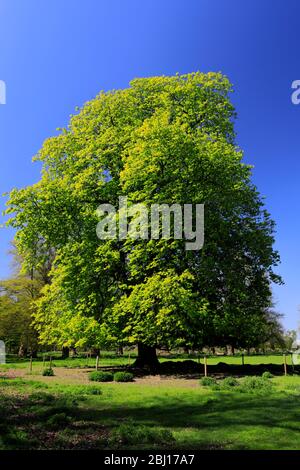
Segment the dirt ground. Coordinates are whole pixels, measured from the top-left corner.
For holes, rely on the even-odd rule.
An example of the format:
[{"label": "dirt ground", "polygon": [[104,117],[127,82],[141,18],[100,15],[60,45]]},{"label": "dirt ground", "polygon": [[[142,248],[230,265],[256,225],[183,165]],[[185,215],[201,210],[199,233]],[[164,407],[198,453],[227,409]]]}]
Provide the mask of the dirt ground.
[{"label": "dirt ground", "polygon": [[[88,378],[91,369],[79,369],[57,368],[53,367],[55,377],[43,377],[40,373],[35,371],[31,374],[29,374],[28,370],[18,369],[11,369],[5,372],[0,373],[0,377],[17,378],[22,378],[30,380],[41,381],[46,383],[53,382],[60,384],[86,384],[91,383]],[[194,376],[181,378],[181,377],[157,375],[148,375],[150,376],[137,377],[131,385],[166,386],[174,386],[178,387],[194,388],[199,386],[199,378]],[[118,385],[122,385],[120,382]]]}]

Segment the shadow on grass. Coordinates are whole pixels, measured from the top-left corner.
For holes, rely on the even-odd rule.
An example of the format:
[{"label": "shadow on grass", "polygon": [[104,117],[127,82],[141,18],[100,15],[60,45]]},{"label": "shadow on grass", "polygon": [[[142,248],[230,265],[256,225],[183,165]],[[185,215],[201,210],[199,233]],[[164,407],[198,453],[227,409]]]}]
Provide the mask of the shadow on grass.
[{"label": "shadow on grass", "polygon": [[[154,405],[143,405],[139,402],[125,405],[100,407],[88,410],[78,410],[81,418],[98,420],[103,422],[120,421],[129,419],[138,424],[147,424],[153,426],[161,426],[173,428],[183,428],[188,426],[200,429],[209,428],[230,428],[230,426],[275,426],[287,430],[300,431],[300,397],[287,395],[283,393],[274,395],[261,396],[229,392],[217,392],[209,397],[198,396],[195,400],[170,397],[156,397]],[[293,426],[289,423],[293,421]]]},{"label": "shadow on grass", "polygon": [[[184,436],[176,444],[176,449],[196,448],[201,449],[226,448],[228,442],[236,442],[237,448],[253,448],[253,443],[235,438],[239,432],[257,432],[253,442],[259,442],[261,429],[268,437],[267,448],[271,445],[273,431],[280,432],[279,443],[273,442],[274,448],[283,445],[291,438],[293,442],[300,442],[300,397],[296,395],[289,395],[283,392],[272,393],[267,396],[245,394],[234,392],[215,392],[205,395],[195,393],[184,396],[164,395],[149,398],[149,402],[138,399],[120,403],[101,398],[93,399],[78,407],[76,401],[66,398],[50,399],[48,394],[30,397],[2,396],[0,402],[0,413],[1,417],[0,434],[2,438],[3,448],[36,448],[37,445],[43,448],[107,448],[107,441],[102,439],[124,423],[132,423],[136,426],[146,426],[150,428],[162,428],[177,432],[192,430],[196,435],[191,443]],[[50,425],[49,417],[57,416],[58,429]],[[68,440],[63,436],[62,429],[66,433]],[[286,439],[282,445],[282,435]],[[75,435],[75,444],[71,441]],[[138,442],[135,448],[139,448]]]}]

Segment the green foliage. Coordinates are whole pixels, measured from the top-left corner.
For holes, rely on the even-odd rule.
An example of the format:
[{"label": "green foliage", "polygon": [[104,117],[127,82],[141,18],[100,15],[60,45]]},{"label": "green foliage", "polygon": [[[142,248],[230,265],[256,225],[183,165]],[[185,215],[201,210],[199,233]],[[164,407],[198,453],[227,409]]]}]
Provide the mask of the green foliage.
[{"label": "green foliage", "polygon": [[112,432],[108,441],[110,446],[114,448],[114,447],[133,446],[144,444],[155,444],[163,446],[168,445],[175,443],[175,439],[173,435],[169,430],[165,429],[162,430],[158,429],[153,429],[145,426],[133,424],[121,424],[119,428]]},{"label": "green foliage", "polygon": [[216,381],[216,379],[212,377],[204,377],[200,380],[200,384],[209,388],[216,391],[227,390],[237,391],[242,393],[261,394],[266,394],[272,392],[273,388],[270,382],[267,377],[263,376],[263,377],[250,376],[244,378],[240,381],[233,377],[227,377],[220,381]]},{"label": "green foliage", "polygon": [[217,383],[216,379],[212,377],[204,377],[200,379],[200,383],[202,386],[209,387],[216,385]]},{"label": "green foliage", "polygon": [[252,377],[246,377],[242,380],[240,385],[238,388],[239,391],[243,393],[260,394],[267,394],[272,392],[273,388],[272,383],[267,379],[263,377],[260,377],[254,376]]},{"label": "green foliage", "polygon": [[41,285],[39,281],[29,279],[25,276],[20,276],[0,282],[0,337],[5,343],[7,350],[15,352],[21,352],[31,350],[37,350],[37,334],[32,325],[32,307],[34,299],[37,297]]},{"label": "green foliage", "polygon": [[232,377],[227,377],[223,379],[220,384],[221,388],[226,389],[232,389],[230,388],[235,387],[239,386],[239,382],[236,378]]},{"label": "green foliage", "polygon": [[[235,143],[233,120],[235,113],[229,98],[231,83],[221,73],[197,73],[132,80],[128,89],[99,94],[72,117],[68,127],[57,136],[47,139],[35,158],[43,163],[41,181],[31,186],[11,192],[7,212],[11,217],[9,224],[17,230],[16,244],[26,270],[39,269],[50,258],[49,280],[36,303],[35,322],[41,343],[65,346],[102,346],[108,344],[134,344],[139,342],[151,346],[184,346],[196,347],[231,344],[239,348],[259,344],[269,338],[270,326],[275,321],[269,312],[271,297],[270,282],[281,282],[273,270],[280,258],[273,249],[274,225],[251,181],[251,167],[242,162],[242,153]],[[205,243],[202,251],[185,251],[185,240],[143,239],[98,240],[94,231],[99,220],[96,210],[101,202],[117,205],[119,196],[127,196],[129,204],[142,202],[148,207],[152,204],[205,204]]]},{"label": "green foliage", "polygon": [[94,371],[89,374],[89,379],[90,381],[105,382],[109,382],[114,380],[114,378],[113,374],[109,372],[98,371]]},{"label": "green foliage", "polygon": [[268,371],[265,371],[264,373],[263,371],[262,378],[266,379],[270,379],[274,377],[273,374]]},{"label": "green foliage", "polygon": [[43,376],[54,376],[55,374],[54,375],[54,370],[51,368],[47,368],[43,370],[42,373]]},{"label": "green foliage", "polygon": [[132,382],[134,379],[134,377],[132,373],[120,371],[121,372],[116,372],[114,375],[114,381],[117,382]]},{"label": "green foliage", "polygon": [[290,351],[294,346],[296,342],[297,338],[297,331],[295,330],[289,330],[284,334],[283,339],[285,348]]}]

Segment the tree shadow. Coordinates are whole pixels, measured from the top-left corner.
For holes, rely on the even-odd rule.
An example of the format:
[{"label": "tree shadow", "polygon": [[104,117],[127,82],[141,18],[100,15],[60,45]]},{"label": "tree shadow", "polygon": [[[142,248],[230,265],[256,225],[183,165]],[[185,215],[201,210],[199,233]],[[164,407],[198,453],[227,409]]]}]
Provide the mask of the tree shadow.
[{"label": "tree shadow", "polygon": [[[279,392],[262,395],[243,393],[232,391],[216,391],[203,394],[199,389],[199,393],[187,393],[179,396],[165,392],[142,402],[139,396],[126,400],[126,395],[121,403],[109,402],[109,397],[101,396],[79,407],[71,402],[45,402],[46,408],[32,409],[32,401],[25,397],[1,397],[0,404],[0,432],[2,436],[10,432],[10,428],[14,426],[27,430],[38,426],[40,434],[47,431],[47,419],[54,413],[64,413],[72,417],[72,423],[64,425],[66,429],[75,425],[83,430],[93,427],[96,433],[110,432],[123,424],[131,423],[137,426],[157,427],[180,431],[193,429],[200,436],[191,444],[183,440],[176,444],[177,448],[188,448],[196,444],[198,449],[221,448],[235,436],[233,442],[239,449],[248,447],[236,439],[237,433],[256,430],[255,440],[259,439],[260,429],[265,433],[264,442],[272,439],[271,434],[274,429],[280,434],[278,438],[283,446],[288,446],[290,436],[293,435],[293,442],[300,441],[300,396]],[[31,446],[30,440],[21,442],[17,440],[14,444],[16,448]],[[226,440],[224,444],[220,443],[216,437],[216,431],[219,436],[225,436]]]}]

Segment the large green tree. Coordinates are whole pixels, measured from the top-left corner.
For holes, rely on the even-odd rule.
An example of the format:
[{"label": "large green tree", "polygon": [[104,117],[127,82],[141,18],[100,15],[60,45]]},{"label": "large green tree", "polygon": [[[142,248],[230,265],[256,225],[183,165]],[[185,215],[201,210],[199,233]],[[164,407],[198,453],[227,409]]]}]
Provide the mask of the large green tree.
[{"label": "large green tree", "polygon": [[[246,347],[257,342],[260,330],[266,323],[266,313],[271,303],[271,282],[281,282],[273,269],[280,259],[273,249],[274,224],[264,208],[260,195],[251,182],[251,167],[242,162],[242,151],[236,146],[233,125],[235,113],[229,98],[231,85],[226,77],[219,73],[195,73],[170,77],[157,77],[133,80],[128,89],[101,93],[71,118],[68,128],[46,141],[36,157],[43,165],[41,180],[33,186],[11,192],[7,211],[13,215],[9,223],[17,229],[17,245],[27,270],[45,264],[45,255],[50,251],[55,256],[50,275],[51,281],[44,289],[35,318],[41,341],[69,346],[101,346],[107,343],[139,344],[139,364],[155,363],[154,347],[183,345],[196,348],[206,346],[231,344],[238,347]],[[205,242],[202,250],[186,251],[185,240],[169,239],[130,239],[98,240],[95,229],[98,219],[96,208],[103,203],[118,205],[119,196],[127,196],[129,203],[160,204],[205,204]]]}]

